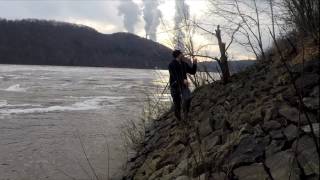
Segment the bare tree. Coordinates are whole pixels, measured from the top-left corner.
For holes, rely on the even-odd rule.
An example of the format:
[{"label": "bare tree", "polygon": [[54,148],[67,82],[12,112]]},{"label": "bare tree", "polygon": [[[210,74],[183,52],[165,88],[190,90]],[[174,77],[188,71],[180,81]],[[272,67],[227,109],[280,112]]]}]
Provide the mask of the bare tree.
[{"label": "bare tree", "polygon": [[263,29],[261,22],[261,18],[262,14],[265,14],[265,11],[260,8],[255,0],[246,1],[242,0],[209,0],[212,6],[212,9],[210,9],[211,14],[219,17],[229,24],[230,28],[235,28],[239,26],[239,32],[237,37],[235,37],[235,41],[239,44],[245,47],[250,49],[251,52],[255,55],[257,59],[265,60],[266,57],[264,49],[265,47],[262,34],[263,34]]},{"label": "bare tree", "polygon": [[302,35],[307,36],[312,36],[315,40],[319,40],[319,6],[320,2],[317,0],[283,0],[283,5],[287,11],[287,16],[285,16],[285,21],[286,19],[287,24],[292,24]]},{"label": "bare tree", "polygon": [[220,54],[220,58],[210,56],[206,55],[196,54],[192,54],[195,56],[203,57],[212,59],[217,61],[219,66],[221,70],[221,77],[223,81],[225,84],[229,82],[230,76],[230,72],[228,62],[228,55],[227,51],[233,42],[234,40],[234,36],[238,31],[240,27],[240,25],[234,30],[231,36],[230,42],[229,42],[227,46],[225,42],[223,42],[221,34],[220,26],[218,24],[217,28],[214,33],[204,28],[198,24],[194,22],[194,26],[216,37],[218,43]]}]

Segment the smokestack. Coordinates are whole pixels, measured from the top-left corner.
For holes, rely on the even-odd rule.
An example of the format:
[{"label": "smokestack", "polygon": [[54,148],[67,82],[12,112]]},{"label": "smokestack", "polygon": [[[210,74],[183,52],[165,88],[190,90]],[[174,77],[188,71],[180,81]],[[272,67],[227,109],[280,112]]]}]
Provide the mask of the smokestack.
[{"label": "smokestack", "polygon": [[124,26],[128,32],[133,33],[134,33],[135,27],[135,26],[139,20],[140,10],[137,4],[135,3],[131,0],[127,0],[125,1],[121,1],[121,3],[118,7],[118,14],[119,16],[123,16],[123,20]]},{"label": "smokestack", "polygon": [[159,4],[160,4],[158,0],[143,0],[144,7],[143,10],[143,17],[145,21],[145,27],[146,37],[149,37],[151,40],[156,41],[157,41],[157,27],[158,27],[160,23],[160,19],[162,15],[161,11],[158,8]]},{"label": "smokestack", "polygon": [[175,0],[175,16],[174,20],[175,24],[174,28],[176,29],[175,37],[174,42],[175,40],[175,49],[180,49],[178,50],[184,51],[185,49],[184,42],[185,34],[181,28],[182,24],[183,26],[183,22],[186,18],[188,20],[190,15],[189,8],[189,7],[185,2],[185,0]]}]

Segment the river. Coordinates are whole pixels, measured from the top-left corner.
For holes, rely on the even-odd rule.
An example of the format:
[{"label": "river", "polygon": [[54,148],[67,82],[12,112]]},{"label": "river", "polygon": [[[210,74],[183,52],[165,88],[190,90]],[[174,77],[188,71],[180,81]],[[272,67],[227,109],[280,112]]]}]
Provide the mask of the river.
[{"label": "river", "polygon": [[104,68],[72,67],[42,66],[0,65],[0,180],[20,180],[43,179],[57,180],[72,179],[95,179],[86,157],[87,156],[94,170],[100,179],[107,179],[107,175],[112,179],[117,179],[121,177],[123,167],[127,157],[127,152],[123,146],[123,140],[120,135],[122,124],[129,120],[136,120],[140,117],[146,94],[162,88],[166,85],[168,73],[163,71],[132,69]]}]

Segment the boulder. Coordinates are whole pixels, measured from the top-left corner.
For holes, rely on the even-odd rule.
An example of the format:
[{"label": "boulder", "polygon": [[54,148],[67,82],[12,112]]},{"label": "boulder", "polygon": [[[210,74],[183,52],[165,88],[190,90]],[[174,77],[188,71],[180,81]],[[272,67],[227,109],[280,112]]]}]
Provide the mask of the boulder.
[{"label": "boulder", "polygon": [[156,170],[162,169],[164,167],[169,165],[178,163],[179,157],[178,155],[171,154],[167,154],[163,156],[160,160],[156,162],[155,169]]},{"label": "boulder", "polygon": [[300,139],[295,141],[292,147],[295,151],[296,146],[297,148],[297,152],[298,156],[297,158],[300,165],[303,168],[304,174],[308,176],[308,175],[317,174],[319,177],[319,158],[316,151],[315,144],[312,138],[306,135],[306,136],[301,137]]},{"label": "boulder", "polygon": [[227,179],[227,175],[223,172],[218,172],[211,174],[211,179],[214,180],[226,180]]},{"label": "boulder", "polygon": [[298,136],[299,131],[297,127],[295,125],[291,124],[285,128],[283,132],[286,137],[288,141],[290,141],[294,139]]},{"label": "boulder", "polygon": [[311,97],[315,97],[319,98],[319,87],[320,89],[319,85],[317,86],[315,86],[310,94]]},{"label": "boulder", "polygon": [[250,125],[254,126],[259,123],[263,121],[263,117],[262,114],[261,109],[256,109],[258,110],[254,111],[250,119],[250,122],[249,120]]},{"label": "boulder", "polygon": [[264,168],[263,164],[261,163],[255,163],[249,166],[242,166],[238,168],[233,171],[234,175],[239,179],[237,180],[271,180],[268,175]]},{"label": "boulder", "polygon": [[268,167],[272,177],[276,180],[300,180],[300,175],[301,173],[296,160],[295,159],[294,154],[293,152],[288,150],[289,151],[282,151],[275,154],[269,157],[267,157],[265,162],[267,167]]},{"label": "boulder", "polygon": [[281,126],[282,125],[278,122],[273,120],[269,121],[264,122],[263,126],[262,124],[262,128],[266,131],[275,130],[280,128]]},{"label": "boulder", "polygon": [[175,179],[177,180],[189,180],[191,179],[187,176],[180,176]]},{"label": "boulder", "polygon": [[288,88],[286,91],[281,94],[278,95],[282,98],[279,99],[287,101],[289,104],[294,105],[298,105],[299,98],[296,95],[296,90],[295,92],[294,88]]},{"label": "boulder", "polygon": [[282,130],[273,130],[269,132],[270,135],[272,139],[284,139],[285,137],[282,132]]},{"label": "boulder", "polygon": [[208,174],[204,173],[199,176],[195,178],[192,179],[194,180],[209,180]]},{"label": "boulder", "polygon": [[318,175],[311,175],[313,176],[309,176],[305,179],[308,180],[319,180],[320,178],[320,176]]},{"label": "boulder", "polygon": [[297,124],[299,123],[299,114],[300,114],[300,123],[304,125],[307,123],[307,119],[305,115],[305,114],[299,113],[299,111],[298,109],[285,105],[283,105],[279,110],[279,114],[287,119],[287,120]]},{"label": "boulder", "polygon": [[259,124],[255,126],[254,129],[254,136],[257,137],[263,137],[265,134],[262,129],[260,125]]},{"label": "boulder", "polygon": [[[312,123],[313,131],[314,129],[314,133],[319,139],[320,135],[319,133],[320,124],[318,123]],[[306,125],[300,128],[304,131],[304,132],[310,134],[311,132],[311,128],[309,124],[307,125]]]},{"label": "boulder", "polygon": [[205,160],[203,161],[199,161],[198,164],[195,165],[191,170],[192,176],[194,177],[198,177],[205,174],[209,169],[211,166],[211,162]]},{"label": "boulder", "polygon": [[254,133],[254,129],[250,124],[246,123],[242,126],[241,125],[240,132],[242,134],[253,134]]},{"label": "boulder", "polygon": [[307,97],[303,98],[303,102],[306,107],[312,110],[316,110],[319,109],[319,96],[317,97]]},{"label": "boulder", "polygon": [[139,179],[143,180],[146,179],[152,175],[155,171],[160,170],[155,167],[157,163],[160,159],[161,158],[154,159],[154,160],[150,158],[147,158],[143,163],[142,165],[138,167],[136,172],[135,175],[135,179]]},{"label": "boulder", "polygon": [[148,179],[149,180],[154,180],[158,179],[162,176],[163,172],[163,169],[159,169],[161,170],[156,171],[152,174],[151,175]]},{"label": "boulder", "polygon": [[285,141],[279,140],[272,140],[269,146],[267,146],[266,151],[266,157],[269,157],[278,152],[282,150],[282,149],[285,145]]},{"label": "boulder", "polygon": [[208,118],[204,119],[204,120],[200,122],[198,127],[199,133],[201,137],[205,137],[210,134],[213,130],[211,126],[211,123],[210,118]]},{"label": "boulder", "polygon": [[269,109],[265,109],[263,112],[264,116],[264,121],[269,121],[271,119],[276,118],[277,114],[278,116],[278,111],[274,108],[267,108]]},{"label": "boulder", "polygon": [[248,113],[244,112],[240,114],[239,119],[240,122],[246,122],[250,121],[251,116],[250,113]]},{"label": "boulder", "polygon": [[276,95],[286,90],[287,90],[288,87],[286,86],[281,86],[274,88],[270,90],[270,92],[272,95]]},{"label": "boulder", "polygon": [[221,114],[215,114],[212,119],[213,128],[216,129],[220,129],[224,128],[226,124],[225,117]]},{"label": "boulder", "polygon": [[220,136],[215,135],[217,134],[211,133],[210,135],[204,138],[202,142],[205,144],[207,150],[209,151],[215,146],[220,143],[221,139]]},{"label": "boulder", "polygon": [[182,177],[180,178],[184,177],[181,175],[187,174],[189,169],[188,166],[188,159],[185,159],[181,160],[177,167],[174,169],[170,175],[173,177]]},{"label": "boulder", "polygon": [[307,93],[310,92],[311,92],[312,89],[309,89],[315,86],[316,85],[318,85],[319,81],[319,75],[315,73],[305,73],[304,75],[299,77],[295,82],[298,89]]},{"label": "boulder", "polygon": [[225,167],[236,167],[244,164],[253,163],[259,158],[263,155],[265,148],[266,144],[263,140],[262,138],[254,138],[254,136],[249,136],[241,139],[239,144],[233,152],[231,153],[226,162]]}]

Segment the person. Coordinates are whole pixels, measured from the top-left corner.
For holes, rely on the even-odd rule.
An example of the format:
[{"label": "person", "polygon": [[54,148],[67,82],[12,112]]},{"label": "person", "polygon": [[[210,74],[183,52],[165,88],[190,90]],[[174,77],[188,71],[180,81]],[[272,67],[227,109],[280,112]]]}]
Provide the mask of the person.
[{"label": "person", "polygon": [[187,78],[187,73],[194,75],[196,73],[197,69],[197,59],[193,58],[192,68],[186,61],[186,59],[183,54],[180,50],[174,50],[172,53],[173,58],[174,58],[170,63],[168,67],[169,72],[170,76],[169,78],[170,90],[173,101],[175,116],[178,120],[181,120],[181,104],[184,114],[184,118],[186,118],[189,111],[189,109],[191,101],[191,94]]}]

